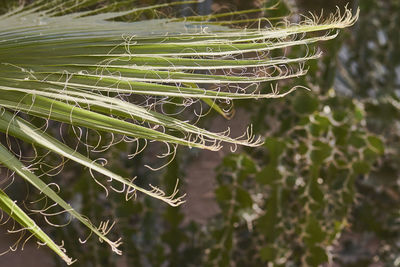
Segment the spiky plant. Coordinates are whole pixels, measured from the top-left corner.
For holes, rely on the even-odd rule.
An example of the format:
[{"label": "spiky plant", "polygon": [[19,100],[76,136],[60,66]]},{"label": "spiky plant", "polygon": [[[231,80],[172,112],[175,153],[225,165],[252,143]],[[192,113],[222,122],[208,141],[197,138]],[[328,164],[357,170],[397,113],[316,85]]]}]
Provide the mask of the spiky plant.
[{"label": "spiky plant", "polygon": [[[120,239],[112,241],[106,236],[111,228],[106,221],[97,226],[91,223],[89,219],[76,211],[52,189],[54,183],[48,184],[44,181],[45,176],[38,171],[42,166],[44,156],[37,153],[27,158],[13,148],[17,139],[32,145],[36,151],[43,149],[64,159],[73,161],[88,169],[93,177],[107,189],[112,189],[115,182],[121,183],[127,199],[140,192],[175,206],[184,202],[183,195],[178,195],[177,189],[168,196],[160,188],[150,185],[148,189],[136,185],[133,177],[123,177],[78,151],[77,147],[68,146],[61,135],[51,135],[53,122],[72,125],[79,142],[92,133],[99,133],[99,145],[86,145],[87,151],[105,150],[118,141],[133,142],[140,140],[156,141],[167,144],[169,151],[164,155],[173,155],[178,145],[216,151],[225,143],[233,145],[258,146],[263,142],[251,134],[251,128],[240,138],[229,137],[229,131],[217,133],[196,126],[194,122],[179,119],[163,112],[162,105],[168,103],[187,107],[194,104],[204,103],[221,113],[225,111],[218,105],[237,99],[257,99],[282,97],[295,89],[282,93],[274,89],[268,93],[260,84],[301,76],[307,73],[304,63],[309,60],[318,58],[321,53],[310,53],[301,58],[273,57],[273,50],[280,51],[337,37],[337,29],[348,27],[356,21],[358,14],[354,15],[347,9],[344,14],[334,14],[329,20],[321,21],[315,16],[295,24],[286,21],[273,27],[259,27],[243,29],[225,26],[230,22],[222,20],[236,12],[213,15],[182,18],[157,17],[147,20],[140,20],[142,12],[155,12],[159,9],[198,1],[190,1],[169,3],[145,7],[134,7],[124,11],[117,11],[121,6],[131,5],[133,1],[123,1],[108,5],[100,1],[84,0],[50,1],[40,0],[0,16],[0,129],[4,137],[0,149],[0,164],[9,170],[9,176],[15,175],[27,181],[54,203],[39,212],[46,217],[49,213],[44,212],[56,206],[62,209],[57,213],[65,213],[85,225],[117,254],[122,254],[118,247],[121,243]],[[68,264],[74,263],[63,248],[46,235],[21,207],[6,194],[5,187],[0,192],[0,208],[21,225],[39,239],[39,244],[47,245]],[[110,141],[108,145],[103,144],[100,139],[105,133]],[[109,179],[95,178],[93,171],[104,176]],[[215,18],[223,19],[216,23]],[[56,166],[47,173],[60,167]]]}]

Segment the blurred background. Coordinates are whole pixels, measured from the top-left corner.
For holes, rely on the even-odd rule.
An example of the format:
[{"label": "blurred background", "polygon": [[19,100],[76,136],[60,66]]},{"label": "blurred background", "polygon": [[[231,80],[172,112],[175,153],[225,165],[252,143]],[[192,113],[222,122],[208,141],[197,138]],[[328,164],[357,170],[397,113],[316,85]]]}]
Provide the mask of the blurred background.
[{"label": "blurred background", "polygon": [[[118,221],[111,234],[123,238],[123,257],[113,255],[109,248],[94,238],[81,245],[77,239],[84,231],[75,221],[63,228],[47,227],[47,231],[57,240],[64,240],[68,254],[80,259],[76,266],[339,266],[400,266],[400,260],[400,70],[400,0],[286,0],[275,9],[253,15],[271,18],[272,25],[288,14],[293,22],[301,20],[300,14],[321,14],[323,19],[346,6],[355,10],[360,7],[360,17],[355,26],[340,32],[339,38],[306,49],[299,47],[284,52],[288,55],[303,56],[316,48],[324,52],[323,59],[310,62],[308,76],[281,83],[281,89],[302,85],[310,88],[311,92],[300,90],[282,99],[269,100],[237,101],[233,107],[235,114],[230,121],[212,112],[198,124],[216,131],[231,127],[233,137],[244,133],[248,124],[253,124],[255,133],[267,137],[265,144],[257,149],[240,148],[233,154],[228,147],[218,152],[180,149],[172,163],[160,171],[154,172],[143,166],[154,161],[152,148],[130,160],[120,152],[132,149],[123,144],[114,147],[104,156],[110,159],[109,167],[128,176],[147,177],[137,182],[156,184],[170,192],[174,188],[177,177],[181,179],[180,190],[188,194],[186,203],[176,208],[142,196],[127,203],[122,195],[112,194],[106,199],[101,187],[91,181],[87,182],[88,173],[71,164],[66,165],[59,181],[63,196],[75,207],[88,216],[100,220],[114,218]],[[187,5],[179,10],[163,10],[162,14],[184,16],[256,8],[264,5],[270,6],[277,1],[256,1],[244,0],[226,1],[208,0],[201,4]],[[65,266],[45,246],[37,249],[33,240],[21,251],[12,252],[0,257],[0,266]],[[7,250],[16,238],[5,233],[7,225],[1,227],[0,251]],[[2,13],[27,1],[0,1],[0,9]],[[15,197],[25,199],[27,192],[19,189]],[[154,13],[142,13],[140,19],[154,18]],[[161,1],[141,0],[138,5],[153,4]],[[239,14],[230,18],[234,21],[246,18]],[[16,181],[13,187],[26,188]],[[253,26],[239,23],[232,26]]]}]

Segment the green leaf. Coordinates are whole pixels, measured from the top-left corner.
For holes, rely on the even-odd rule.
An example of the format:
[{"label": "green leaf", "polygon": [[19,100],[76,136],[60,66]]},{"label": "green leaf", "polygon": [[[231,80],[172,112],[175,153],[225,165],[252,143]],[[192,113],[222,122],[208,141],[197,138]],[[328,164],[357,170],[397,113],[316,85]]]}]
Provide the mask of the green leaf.
[{"label": "green leaf", "polygon": [[368,162],[364,161],[356,161],[358,162],[354,162],[352,167],[353,167],[354,172],[357,174],[367,174],[370,170],[370,164]]},{"label": "green leaf", "polygon": [[135,138],[142,138],[184,145],[212,150],[218,150],[220,146],[213,144],[205,145],[203,141],[198,142],[194,142],[173,136],[156,130],[132,123],[107,116],[100,113],[94,112],[55,100],[37,95],[30,95],[14,92],[3,92],[3,96],[0,100],[0,104],[5,107],[12,108],[22,111],[35,116],[67,123],[78,126],[83,126],[92,129],[104,132],[110,132],[129,136]]},{"label": "green leaf", "polygon": [[269,159],[271,163],[271,164],[276,165],[278,162],[279,157],[284,151],[286,146],[285,142],[282,141],[276,138],[270,137],[265,141],[264,146],[266,146],[268,150],[269,154]]},{"label": "green leaf", "polygon": [[306,236],[307,241],[309,244],[309,246],[312,246],[318,243],[320,243],[324,241],[326,237],[326,234],[322,229],[318,221],[314,216],[310,216],[307,223],[306,228],[307,238]]},{"label": "green leaf", "polygon": [[336,141],[336,145],[343,146],[345,146],[347,143],[348,127],[345,125],[341,125],[339,126],[333,127],[333,132],[335,136]]},{"label": "green leaf", "polygon": [[367,139],[369,144],[377,153],[381,155],[384,154],[384,144],[381,139],[376,136],[368,136]]},{"label": "green leaf", "polygon": [[117,241],[112,241],[107,238],[103,232],[96,227],[86,218],[77,212],[68,204],[53,191],[50,187],[34,174],[30,171],[16,158],[7,150],[7,148],[0,144],[0,163],[6,167],[13,171],[32,185],[37,189],[56,203],[73,217],[77,219],[88,228],[95,234],[103,241],[110,245],[113,251],[118,254],[122,254],[118,247],[121,243],[118,239]]},{"label": "green leaf", "polygon": [[74,262],[71,258],[67,256],[62,248],[54,243],[54,241],[44,232],[42,230],[22,209],[16,204],[16,202],[9,198],[9,197],[4,191],[0,189],[0,209],[7,213],[8,215],[16,221],[23,227],[28,230],[38,239],[45,244],[57,254],[64,260],[66,264],[70,265]]},{"label": "green leaf", "polygon": [[252,206],[253,202],[251,197],[248,191],[243,188],[239,187],[238,187],[234,189],[236,190],[236,199],[239,206],[243,209],[249,208]]},{"label": "green leaf", "polygon": [[310,253],[310,255],[306,257],[306,261],[309,265],[310,266],[319,266],[324,263],[328,261],[328,257],[326,251],[322,248],[319,246],[314,246],[310,248],[309,247]]},{"label": "green leaf", "polygon": [[271,261],[275,259],[276,258],[277,250],[276,248],[271,245],[267,246],[265,246],[261,248],[259,252],[260,254],[261,259],[264,261]]},{"label": "green leaf", "polygon": [[306,114],[304,115],[310,114],[317,110],[318,106],[318,100],[310,93],[303,93],[303,92],[298,94],[294,100],[293,106],[295,111],[301,114]]},{"label": "green leaf", "polygon": [[[317,203],[322,204],[324,199],[324,194],[321,189],[320,186],[317,181],[318,181],[319,177],[317,176],[315,176],[311,178],[309,192],[310,190],[310,195]],[[312,169],[313,169],[313,167],[309,167]],[[318,175],[318,173],[315,174]]]},{"label": "green leaf", "polygon": [[316,123],[312,123],[310,127],[312,135],[317,136],[321,135],[322,134],[327,131],[329,126],[331,125],[329,119],[325,117],[318,115],[316,115],[315,118],[314,117]]},{"label": "green leaf", "polygon": [[70,159],[90,169],[98,172],[106,176],[127,186],[130,188],[146,194],[150,196],[161,200],[173,206],[176,206],[182,203],[182,197],[174,197],[178,190],[174,190],[171,196],[167,196],[159,189],[155,190],[155,187],[152,187],[152,190],[147,190],[136,185],[131,182],[132,178],[130,179],[125,178],[115,173],[110,171],[101,165],[86,157],[62,143],[21,118],[14,116],[9,112],[0,108],[1,115],[0,120],[0,131],[3,131],[24,141],[33,144],[41,146],[62,156]]},{"label": "green leaf", "polygon": [[326,160],[330,155],[331,157],[332,149],[329,144],[324,143],[320,141],[315,141],[313,144],[313,149],[311,153],[311,160],[316,164],[320,164]]},{"label": "green leaf", "polygon": [[224,202],[228,201],[232,199],[232,195],[231,188],[229,186],[225,185],[217,188],[215,192],[216,198],[219,202]]},{"label": "green leaf", "polygon": [[366,144],[364,138],[360,136],[360,135],[356,133],[352,133],[349,139],[349,143],[352,145],[357,148],[361,148],[365,146],[366,146]]},{"label": "green leaf", "polygon": [[256,178],[255,178],[258,183],[268,185],[266,184],[271,185],[277,182],[281,179],[281,175],[278,170],[277,167],[271,164],[270,164],[266,166],[256,175]]}]

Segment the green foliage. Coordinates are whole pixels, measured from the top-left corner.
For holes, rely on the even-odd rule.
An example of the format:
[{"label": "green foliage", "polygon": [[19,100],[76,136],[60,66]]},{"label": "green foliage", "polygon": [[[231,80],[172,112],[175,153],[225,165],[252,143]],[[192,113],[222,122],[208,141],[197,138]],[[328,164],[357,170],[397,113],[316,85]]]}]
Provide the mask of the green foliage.
[{"label": "green foliage", "polygon": [[[235,247],[223,246],[229,251],[232,262],[242,262],[246,265],[269,262],[278,265],[291,262],[296,265],[306,264],[312,266],[316,266],[328,261],[332,254],[331,247],[348,224],[350,212],[355,200],[355,180],[372,168],[377,158],[383,154],[382,141],[376,136],[370,134],[363,124],[365,118],[359,118],[358,114],[362,107],[354,101],[343,97],[335,96],[331,90],[328,95],[313,96],[300,93],[282,103],[273,103],[260,107],[260,113],[269,114],[274,110],[280,126],[271,132],[273,137],[268,138],[263,147],[251,152],[251,157],[241,154],[234,154],[225,159],[220,169],[221,177],[225,177],[225,181],[229,181],[229,186],[219,178],[219,186],[215,192],[223,213],[230,211],[234,212],[230,216],[237,219],[229,224],[236,227],[230,238]],[[299,99],[315,104],[305,112],[299,112]],[[244,192],[252,197],[238,198],[233,196],[234,188]],[[254,244],[246,250],[239,245],[244,243]],[[239,209],[230,209],[227,204],[234,205]],[[340,117],[341,113],[346,113],[345,119]],[[341,111],[336,111],[334,107],[340,107]],[[271,130],[270,126],[263,130]]]},{"label": "green foliage", "polygon": [[[400,116],[399,108],[400,68],[399,52],[397,48],[400,44],[397,25],[400,20],[400,3],[396,1],[374,1],[364,0],[359,3],[364,14],[360,19],[358,27],[349,38],[344,47],[345,53],[341,55],[338,71],[340,81],[338,86],[341,91],[347,92],[362,102],[364,107],[364,115],[367,128],[381,138],[369,137],[367,141],[370,150],[366,151],[365,157],[372,158],[375,152],[384,152],[384,155],[364,178],[357,181],[358,200],[353,212],[353,217],[351,231],[359,235],[358,239],[348,240],[347,245],[348,249],[360,251],[358,256],[349,263],[359,263],[377,261],[388,266],[399,266],[399,242],[400,238],[398,220],[399,216],[398,207],[400,203],[399,193],[400,161],[400,134],[398,123]],[[380,246],[376,251],[369,252],[367,248],[360,249],[359,240],[365,240],[369,238]],[[339,258],[346,258],[348,254],[344,250],[340,252]],[[364,254],[376,256],[374,260]],[[369,20],[373,17],[373,23]],[[346,264],[349,262],[341,261]],[[366,170],[365,166],[362,170]]]},{"label": "green foliage", "polygon": [[[399,42],[395,21],[399,18],[400,10],[397,1],[360,1],[361,11],[360,26],[353,29],[341,51],[341,40],[328,43],[322,47],[328,53],[319,66],[312,66],[306,82],[319,87],[322,93],[318,95],[298,92],[294,98],[288,98],[282,103],[269,103],[261,108],[249,107],[256,114],[253,120],[260,132],[268,131],[271,136],[261,151],[248,151],[249,155],[244,154],[227,156],[237,160],[236,171],[240,171],[240,158],[251,156],[258,169],[257,173],[248,172],[250,183],[245,189],[250,193],[255,204],[252,211],[253,216],[244,216],[232,235],[235,246],[231,249],[232,263],[239,263],[244,266],[259,266],[268,263],[279,266],[316,266],[328,262],[346,266],[364,266],[375,263],[385,266],[399,266],[399,226],[398,222],[399,188],[398,184],[400,155],[398,122],[399,118],[399,74],[395,73],[399,66],[396,47]],[[220,167],[222,175],[233,175],[232,164],[224,164]],[[252,217],[251,225],[245,220]],[[222,213],[226,209],[221,204]],[[229,195],[224,201],[229,202]],[[336,59],[340,50],[340,58]]]},{"label": "green foliage", "polygon": [[[366,196],[361,203],[355,198],[366,189],[378,194],[373,185],[382,185],[380,173],[389,170],[388,177],[399,172],[394,160],[382,162],[382,155],[400,155],[388,149],[389,137],[371,132],[381,120],[391,125],[397,117],[389,118],[384,114],[398,114],[395,105],[399,100],[392,93],[385,103],[344,96],[332,89],[336,55],[341,43],[337,41],[327,43],[324,48],[331,53],[320,62],[310,62],[309,76],[300,79],[299,85],[322,88],[314,92],[299,91],[282,101],[260,102],[250,105],[237,103],[252,113],[255,131],[268,137],[264,144],[256,149],[227,156],[218,170],[216,199],[222,211],[205,227],[186,221],[180,207],[163,206],[151,199],[136,198],[139,191],[176,206],[183,202],[181,197],[173,198],[182,185],[176,183],[176,178],[183,176],[182,163],[186,160],[179,151],[175,153],[175,145],[218,150],[221,142],[253,146],[262,144],[250,136],[241,140],[203,129],[184,118],[185,113],[174,116],[176,108],[205,103],[220,114],[225,112],[222,107],[234,99],[277,98],[293,91],[287,82],[280,83],[282,93],[265,93],[267,87],[261,87],[260,91],[238,90],[240,84],[271,82],[304,75],[303,62],[319,57],[320,53],[310,53],[314,42],[335,38],[337,33],[328,30],[350,26],[356,17],[347,12],[343,18],[334,17],[320,24],[308,20],[298,25],[287,25],[279,31],[241,30],[221,26],[232,23],[231,17],[252,12],[235,12],[182,18],[167,18],[158,8],[173,8],[176,4],[156,5],[150,8],[128,7],[129,11],[121,11],[125,2],[104,5],[90,1],[57,1],[53,2],[39,1],[31,7],[45,12],[39,17],[51,24],[66,27],[45,29],[34,25],[48,37],[45,41],[28,31],[13,33],[14,18],[26,14],[28,19],[37,17],[29,7],[5,17],[3,52],[0,45],[0,65],[5,76],[0,78],[2,117],[1,131],[34,145],[39,156],[49,151],[62,157],[62,164],[46,157],[35,157],[40,163],[35,163],[45,174],[58,173],[58,167],[64,168],[63,177],[71,170],[73,178],[57,179],[64,202],[45,184],[52,182],[48,177],[37,177],[27,170],[28,181],[46,181],[37,188],[48,194],[105,241],[117,252],[118,236],[124,236],[123,247],[129,266],[223,266],[304,265],[317,266],[337,259],[333,247],[351,223],[361,231],[367,229],[385,237],[394,232],[391,221],[398,215],[393,209],[390,218],[377,217],[366,225],[354,219],[359,213],[364,219],[380,213]],[[79,260],[86,266],[117,266],[117,258],[91,238],[77,247],[76,237],[88,234],[82,226],[73,221],[68,227],[57,232],[57,237],[65,241],[65,248],[73,255],[82,255]],[[139,153],[145,140],[155,140],[172,144],[164,155],[176,155],[167,167],[162,181],[142,165],[160,166],[170,160],[149,161],[154,151]],[[110,234],[115,243],[107,239],[109,227],[100,228],[110,218],[120,218]],[[277,15],[272,23],[286,12],[285,8],[268,8],[256,10]],[[82,31],[64,22],[72,17],[75,24],[85,26],[85,40],[81,40]],[[156,183],[174,194],[170,197],[154,186],[144,190],[145,185]],[[68,132],[59,136],[56,129],[42,130],[47,122]],[[90,158],[112,158],[106,168]],[[100,183],[104,177],[82,169],[82,165],[109,178],[109,184]],[[232,22],[239,25],[257,20],[242,17]],[[130,38],[120,38],[132,27],[138,31]],[[65,218],[51,217],[53,224],[65,224]],[[16,44],[8,39],[7,34],[26,41]],[[102,17],[101,27],[90,19]],[[79,214],[85,214],[94,220],[93,225]],[[14,171],[16,166],[6,165],[6,152],[2,163]],[[64,205],[65,200],[75,207],[75,211]],[[125,194],[108,194],[109,189]],[[76,162],[64,165],[64,158]],[[2,207],[9,202],[4,194]],[[125,197],[136,199],[123,204]],[[217,84],[217,90],[206,86],[210,84]],[[126,160],[130,155],[135,155],[135,161]],[[255,52],[257,58],[245,58]],[[10,110],[23,115],[14,117]],[[389,185],[395,184],[394,180],[386,179]],[[138,23],[124,23],[120,21],[134,21]],[[87,183],[92,177],[96,183]],[[111,143],[115,149],[107,150]],[[61,46],[58,38],[64,38]],[[135,177],[147,177],[144,181]]]},{"label": "green foliage", "polygon": [[[329,30],[351,26],[357,18],[348,11],[321,23],[311,18],[301,24],[287,24],[280,28],[236,29],[222,26],[224,20],[214,23],[215,16],[205,17],[201,16],[178,19],[160,15],[157,10],[198,2],[194,1],[176,2],[139,7],[87,0],[77,1],[38,1],[1,15],[0,44],[0,64],[2,75],[0,79],[0,130],[10,151],[1,144],[1,164],[24,179],[56,204],[45,204],[39,209],[31,209],[47,218],[66,212],[71,220],[76,218],[103,242],[107,243],[115,253],[120,254],[121,239],[112,241],[106,236],[115,224],[106,219],[94,223],[70,206],[50,185],[56,184],[38,176],[57,175],[62,169],[68,159],[88,169],[91,177],[104,189],[107,197],[110,190],[125,194],[126,201],[134,197],[140,192],[174,206],[182,205],[184,195],[178,195],[178,189],[174,187],[171,194],[167,195],[159,188],[150,184],[147,189],[135,181],[137,177],[130,174],[124,176],[105,167],[107,160],[100,158],[93,160],[93,155],[121,142],[136,142],[136,150],[128,156],[135,157],[150,142],[157,141],[167,146],[167,151],[161,157],[175,157],[177,145],[216,151],[222,147],[221,142],[237,145],[259,146],[262,141],[248,133],[238,140],[228,136],[229,131],[214,133],[198,127],[190,120],[174,117],[165,112],[167,105],[172,104],[186,108],[204,99],[207,104],[213,106],[236,99],[269,98],[283,97],[297,88],[292,88],[284,92],[258,93],[257,88],[261,82],[269,82],[301,76],[307,74],[302,64],[321,55],[313,54],[294,58],[278,57],[270,58],[266,52],[335,38],[336,34]],[[64,124],[78,141],[72,146],[65,144],[63,134],[54,136],[47,126],[50,122],[62,129]],[[12,156],[13,143],[19,144],[18,139],[33,145],[35,155],[25,156],[25,151],[17,152],[18,158]],[[91,203],[96,220],[100,220],[97,189],[81,198],[87,203]],[[61,163],[46,157],[49,152],[61,158]],[[236,90],[240,84],[250,84],[249,90]],[[249,53],[258,53],[257,58],[247,59]],[[236,14],[228,12],[217,17],[224,17]],[[72,259],[63,257],[67,264],[72,264]],[[206,84],[215,84],[216,88],[209,88]],[[140,140],[145,140],[146,144],[141,147]],[[315,36],[314,32],[328,31]],[[40,169],[43,173],[35,173],[34,169]],[[144,11],[154,15],[150,16],[143,15]],[[263,11],[262,8],[248,13]],[[194,110],[199,117],[203,114]],[[63,249],[60,245],[58,255]],[[116,189],[119,183],[122,189]]]}]

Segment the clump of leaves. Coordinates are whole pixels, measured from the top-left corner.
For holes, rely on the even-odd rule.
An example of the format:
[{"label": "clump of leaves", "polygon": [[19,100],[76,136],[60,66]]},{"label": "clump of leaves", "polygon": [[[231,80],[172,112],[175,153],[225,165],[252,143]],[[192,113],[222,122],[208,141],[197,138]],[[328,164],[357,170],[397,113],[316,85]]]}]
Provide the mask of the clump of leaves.
[{"label": "clump of leaves", "polygon": [[[331,89],[330,95],[318,97],[309,94],[299,93],[284,105],[268,105],[268,109],[263,108],[263,112],[267,111],[270,115],[264,118],[267,123],[271,117],[275,117],[278,125],[270,128],[271,134],[278,137],[267,139],[264,145],[249,155],[243,154],[233,154],[225,158],[220,167],[219,185],[216,191],[216,196],[222,210],[221,218],[229,227],[224,224],[218,224],[213,236],[216,243],[210,254],[210,259],[222,266],[229,266],[233,262],[240,265],[272,263],[278,265],[291,263],[298,265],[317,266],[332,260],[332,248],[342,232],[347,226],[356,196],[356,179],[370,172],[376,161],[384,152],[384,147],[381,139],[367,131],[365,127],[365,110],[355,101],[335,95]],[[335,110],[339,105],[342,110]]]},{"label": "clump of leaves", "polygon": [[[103,242],[107,243],[115,253],[120,254],[121,239],[110,240],[107,236],[114,224],[107,220],[96,224],[74,209],[56,193],[60,188],[46,177],[62,171],[66,161],[72,161],[88,169],[93,179],[104,188],[107,196],[110,189],[125,194],[127,201],[140,192],[175,206],[184,202],[183,195],[178,195],[177,186],[169,196],[156,186],[140,187],[134,177],[125,177],[105,167],[107,160],[91,158],[99,151],[103,151],[121,142],[136,143],[137,150],[129,156],[133,157],[141,152],[149,141],[166,144],[166,152],[159,156],[173,159],[178,145],[216,151],[224,143],[254,147],[262,145],[262,140],[253,136],[250,129],[240,138],[229,137],[229,131],[216,133],[197,127],[194,122],[165,113],[164,106],[172,104],[187,110],[203,103],[224,114],[219,105],[237,99],[257,99],[282,97],[294,90],[265,92],[258,84],[302,76],[308,72],[303,63],[319,57],[320,53],[306,54],[302,57],[271,56],[273,52],[335,38],[338,33],[334,30],[351,26],[358,19],[348,9],[342,14],[337,13],[324,22],[314,17],[297,24],[285,23],[276,27],[249,29],[230,28],[210,21],[214,16],[190,17],[183,20],[160,16],[159,9],[198,1],[187,1],[143,7],[133,7],[124,11],[115,11],[131,1],[101,5],[92,1],[38,1],[0,16],[0,69],[2,73],[0,80],[0,128],[5,140],[0,146],[0,163],[10,171],[8,177],[20,176],[45,196],[43,208],[29,210],[47,218],[64,213],[67,223],[76,218]],[[51,248],[68,264],[74,263],[61,246],[57,245],[6,194],[7,185],[1,193],[2,209],[40,240]],[[18,140],[33,145],[34,153],[25,156]],[[63,132],[65,128],[75,136],[75,143],[71,142]],[[144,20],[144,12],[153,14],[149,20]],[[50,159],[55,154],[61,159],[56,163]],[[60,127],[60,134],[54,134],[53,127]],[[203,116],[202,112],[194,110],[196,117]],[[145,145],[140,145],[140,140],[145,140]],[[86,153],[79,152],[83,146]]]},{"label": "clump of leaves", "polygon": [[[358,180],[357,187],[359,197],[353,215],[351,231],[357,235],[360,239],[347,238],[347,248],[357,252],[356,256],[350,257],[344,248],[338,256],[343,264],[378,263],[394,266],[399,264],[399,238],[398,207],[400,203],[399,192],[400,162],[400,134],[398,122],[400,118],[400,61],[399,52],[397,48],[400,44],[400,38],[396,35],[397,29],[396,25],[400,18],[400,5],[398,1],[391,0],[383,2],[367,1],[359,2],[362,13],[359,22],[359,26],[352,29],[352,33],[344,44],[344,48],[340,54],[337,82],[339,89],[362,102],[365,108],[366,125],[370,131],[383,137],[386,149],[385,154],[370,174],[363,179]],[[373,239],[377,245],[377,249],[372,251],[366,246],[360,246],[360,240]],[[369,20],[373,15],[374,21]]]}]

